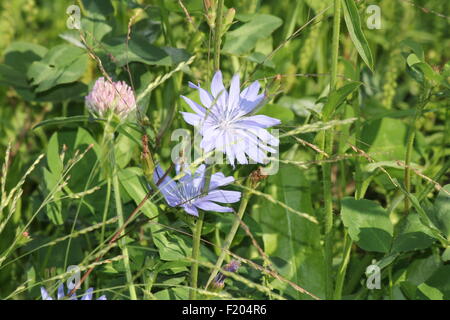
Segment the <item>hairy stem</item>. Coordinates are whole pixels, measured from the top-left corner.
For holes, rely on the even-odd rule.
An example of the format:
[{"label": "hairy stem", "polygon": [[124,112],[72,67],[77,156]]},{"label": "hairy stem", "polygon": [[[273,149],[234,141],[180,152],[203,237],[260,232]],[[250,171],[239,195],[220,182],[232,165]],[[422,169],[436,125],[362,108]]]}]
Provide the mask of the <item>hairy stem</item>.
[{"label": "hairy stem", "polygon": [[[331,166],[329,163],[325,163],[322,167],[324,200],[325,212],[324,227],[325,243],[324,247],[325,252],[326,272],[326,298],[330,300],[333,296],[332,254],[333,217],[332,198]],[[334,15],[333,26],[331,62],[330,94],[336,89],[339,46],[340,23],[341,15],[341,0],[334,0]],[[333,130],[331,129],[325,132],[323,140],[323,146],[327,154],[331,155],[333,150]],[[323,120],[327,121],[330,119],[325,119]]]},{"label": "hairy stem", "polygon": [[214,32],[214,71],[216,71],[220,69],[220,54],[221,44],[222,28],[223,12],[224,0],[219,0],[217,6],[216,12],[216,16]]}]

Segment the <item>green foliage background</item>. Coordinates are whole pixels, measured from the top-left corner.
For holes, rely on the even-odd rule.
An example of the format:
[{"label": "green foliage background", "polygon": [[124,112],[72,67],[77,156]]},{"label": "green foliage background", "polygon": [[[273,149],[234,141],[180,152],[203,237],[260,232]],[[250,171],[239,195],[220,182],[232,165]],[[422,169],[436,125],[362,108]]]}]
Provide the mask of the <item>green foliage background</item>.
[{"label": "green foliage background", "polygon": [[[236,275],[229,275],[223,290],[197,292],[202,299],[240,298],[249,299],[313,299],[297,286],[322,299],[327,298],[324,241],[324,208],[322,164],[330,163],[333,207],[332,261],[335,299],[450,299],[450,192],[448,171],[450,164],[450,89],[449,38],[450,2],[438,0],[405,0],[341,1],[344,6],[339,46],[337,90],[329,94],[333,1],[225,0],[225,12],[234,7],[234,19],[225,18],[227,31],[222,36],[221,68],[227,84],[236,71],[246,83],[258,79],[269,95],[268,102],[259,112],[282,120],[279,173],[263,180],[251,198],[242,222],[249,228],[239,228],[229,250],[245,260]],[[111,77],[134,85],[144,119],[133,119],[116,134],[115,151],[125,216],[129,216],[148,192],[141,166],[141,135],[136,125],[143,125],[150,138],[154,157],[168,169],[172,147],[171,132],[177,128],[193,129],[182,120],[178,111],[190,111],[180,100],[181,94],[198,99],[186,82],[208,84],[213,72],[215,11],[204,7],[217,1],[186,0],[58,1],[20,0],[0,3],[0,155],[5,161],[2,170],[2,206],[0,212],[0,299],[40,299],[40,286],[44,286],[54,295],[59,280],[67,280],[67,266],[78,265],[85,271],[116,229],[116,208],[100,169],[102,125],[89,119],[83,98],[102,73],[98,62]],[[140,299],[188,299],[194,219],[177,209],[169,208],[159,194],[145,203],[138,217],[127,229],[125,240],[130,257],[130,269]],[[106,294],[109,299],[130,299],[120,248],[111,248],[81,287],[95,287],[97,295]],[[199,287],[203,289],[235,217],[231,214],[206,213],[202,237]],[[80,5],[85,46],[78,31],[66,28],[66,8],[73,4]],[[237,180],[232,189],[241,190],[244,180],[258,166],[224,166],[219,169]],[[373,262],[381,268],[381,289],[368,290],[366,268]],[[375,4],[381,8],[382,29],[368,29],[365,22],[369,17],[367,6]],[[332,152],[324,156],[320,139],[332,129],[334,133]],[[42,153],[44,157],[28,175],[27,171]],[[302,213],[314,217],[318,223],[305,219]],[[158,85],[148,92],[147,87],[156,81]],[[90,145],[94,147],[78,159]],[[409,169],[410,183],[404,179]],[[160,84],[158,77],[169,76]],[[172,73],[181,62],[182,69]],[[341,278],[342,288],[335,288]]]}]

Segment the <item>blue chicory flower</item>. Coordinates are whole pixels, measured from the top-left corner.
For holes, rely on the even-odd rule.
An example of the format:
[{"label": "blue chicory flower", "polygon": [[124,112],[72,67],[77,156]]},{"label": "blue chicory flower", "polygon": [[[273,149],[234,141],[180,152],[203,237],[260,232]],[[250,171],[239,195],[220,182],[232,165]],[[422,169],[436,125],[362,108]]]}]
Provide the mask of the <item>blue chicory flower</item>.
[{"label": "blue chicory flower", "polygon": [[202,106],[186,97],[182,97],[195,113],[182,112],[185,121],[197,128],[202,136],[201,147],[206,153],[216,150],[224,153],[234,168],[235,158],[239,164],[248,164],[247,156],[252,160],[258,163],[268,163],[266,152],[277,153],[271,146],[279,146],[279,139],[270,134],[266,129],[281,124],[280,120],[263,115],[252,115],[265,98],[265,93],[259,94],[260,88],[259,82],[255,81],[241,92],[239,74],[234,75],[228,92],[223,84],[221,71],[216,71],[211,83],[211,93],[197,85],[189,83],[190,87],[198,90]]},{"label": "blue chicory flower", "polygon": [[[89,288],[81,298],[80,300],[93,300],[93,288]],[[58,287],[57,294],[57,300],[64,300],[65,296],[64,289],[64,285],[62,284]],[[41,292],[42,300],[53,300],[53,298],[48,294],[47,290],[43,287],[41,287]],[[95,300],[107,300],[105,295],[103,295],[97,299]],[[77,300],[77,299],[74,293],[70,298],[70,300]],[[69,290],[68,294],[71,291]]]},{"label": "blue chicory flower", "polygon": [[159,188],[170,207],[176,207],[181,206],[189,215],[198,216],[198,208],[206,211],[227,212],[233,212],[232,208],[222,206],[216,203],[234,203],[239,201],[242,193],[237,191],[221,190],[217,188],[227,185],[234,181],[233,176],[225,177],[223,173],[214,173],[211,177],[208,193],[202,196],[205,178],[205,165],[200,165],[193,175],[185,166],[183,169],[178,165],[176,166],[177,176],[181,172],[185,174],[176,182],[163,172],[160,166],[157,166],[154,172],[154,179],[155,183],[159,183]]}]

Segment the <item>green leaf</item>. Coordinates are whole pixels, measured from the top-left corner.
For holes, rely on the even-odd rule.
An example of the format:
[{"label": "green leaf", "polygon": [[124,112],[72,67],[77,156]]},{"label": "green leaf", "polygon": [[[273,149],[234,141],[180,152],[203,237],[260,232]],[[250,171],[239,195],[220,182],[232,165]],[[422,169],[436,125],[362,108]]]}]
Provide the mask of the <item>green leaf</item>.
[{"label": "green leaf", "polygon": [[42,59],[48,50],[44,47],[36,44],[25,42],[14,42],[5,50],[4,55],[5,58],[4,63],[9,66],[20,72],[25,74],[31,64],[35,61]]},{"label": "green leaf", "polygon": [[262,114],[279,119],[283,122],[281,123],[286,123],[290,121],[293,121],[295,117],[294,113],[288,108],[281,106],[277,104],[266,104],[259,110],[258,114]]},{"label": "green leaf", "polygon": [[62,173],[63,169],[63,163],[60,157],[60,152],[59,148],[58,135],[56,132],[55,134],[53,134],[47,146],[47,154],[46,152],[48,166],[51,172],[56,175],[60,175]]},{"label": "green leaf", "polygon": [[33,62],[41,60],[44,55],[46,54],[47,50],[46,48],[35,44],[23,42],[14,42],[4,51],[4,64],[0,64],[0,83],[13,86],[17,89],[19,88],[26,89],[30,88],[26,75],[28,68]]},{"label": "green leaf", "polygon": [[56,117],[52,119],[45,120],[39,123],[35,126],[34,125],[33,130],[39,128],[39,127],[48,126],[63,125],[76,124],[91,120],[89,116],[73,116],[71,117]]},{"label": "green leaf", "polygon": [[421,73],[421,76],[417,79],[421,79],[424,77],[428,79],[426,80],[433,81],[439,83],[443,81],[443,77],[433,70],[433,68],[429,65],[423,61],[422,61],[414,54],[412,53],[408,55],[406,59],[408,66],[412,69],[411,72],[416,73]]},{"label": "green leaf", "polygon": [[15,87],[27,88],[28,86],[27,80],[23,73],[8,65],[0,64],[0,83],[1,83]]},{"label": "green leaf", "polygon": [[380,252],[387,253],[391,246],[393,231],[393,226],[385,209],[383,208],[376,202],[364,199],[356,200],[350,197],[347,197],[341,200],[341,214],[344,225],[348,228],[349,234],[353,241],[361,248],[368,251]]},{"label": "green leaf", "polygon": [[425,56],[423,48],[420,44],[410,39],[407,39],[400,42],[400,44],[401,47],[406,47],[412,50],[416,55],[420,61],[424,61],[425,60]]},{"label": "green leaf", "polygon": [[[55,190],[61,175],[59,174],[53,173],[44,168],[44,181],[45,181],[48,193],[53,193],[52,199],[53,200],[46,205],[46,212],[47,216],[52,223],[56,225],[62,225],[64,222],[62,211],[62,204],[60,199],[63,193],[61,191],[55,192]],[[59,154],[58,157],[59,160]]]},{"label": "green leaf", "polygon": [[85,72],[87,65],[88,57],[84,50],[80,48],[66,45],[60,45],[53,48],[44,56],[42,60],[33,62],[28,71],[27,76],[32,80],[31,84],[34,86],[38,86],[35,91],[40,92],[45,91],[59,84],[69,83],[78,80]]},{"label": "green leaf", "polygon": [[153,239],[156,247],[159,249],[160,259],[166,261],[177,261],[184,260],[191,255],[191,249],[182,238],[164,230],[164,228],[157,226],[152,230],[153,234]]},{"label": "green leaf", "polygon": [[82,29],[86,35],[85,37],[88,45],[96,47],[101,40],[113,29],[111,25],[107,22],[108,15],[109,17],[114,13],[114,9],[112,5],[110,0],[102,0],[98,1],[90,0],[83,0],[83,4],[85,11],[81,20]]},{"label": "green leaf", "polygon": [[189,299],[189,290],[188,288],[180,287],[174,287],[176,288],[172,288],[158,291],[154,294],[155,298],[159,300],[185,300]]},{"label": "green leaf", "polygon": [[355,91],[361,84],[357,82],[352,82],[342,87],[337,90],[332,92],[328,100],[324,106],[322,115],[324,121],[329,121],[332,115],[337,109],[346,99],[349,95]]},{"label": "green leaf", "polygon": [[88,86],[81,82],[77,81],[72,83],[58,85],[46,91],[37,93],[34,97],[33,100],[41,102],[62,102],[66,101],[79,99],[87,95],[88,91]]},{"label": "green leaf", "polygon": [[421,62],[421,60],[416,56],[418,55],[413,54],[409,54],[407,57],[406,61],[408,65],[409,66],[411,67],[416,64]]},{"label": "green leaf", "polygon": [[93,149],[86,153],[82,159],[74,165],[69,174],[71,177],[68,184],[68,188],[74,192],[80,192],[84,191],[87,180],[99,156],[100,152],[99,146],[88,131],[80,127],[75,131],[63,131],[55,133],[50,140],[47,155],[47,162],[52,173],[59,179],[62,173],[62,167],[63,163],[60,159],[60,154],[62,153],[64,144],[66,149],[64,157],[64,164],[75,156],[75,152],[82,153],[91,145],[93,145]]},{"label": "green leaf", "polygon": [[[96,47],[100,41],[102,41],[105,36],[112,31],[112,27],[106,21],[104,17],[100,16],[101,17],[83,17],[81,20],[81,25],[84,32],[86,32],[86,41],[88,46],[92,46]],[[76,44],[76,40],[79,39],[79,35],[74,38]]]},{"label": "green leaf", "polygon": [[[450,265],[443,265],[436,270],[432,275],[432,276],[425,281],[426,286],[419,287],[421,292],[422,293],[429,298],[442,299],[446,300],[450,299]],[[420,293],[418,298],[421,298]]]},{"label": "green leaf", "polygon": [[110,0],[82,0],[84,9],[91,15],[97,16],[99,15],[103,16],[107,16],[113,14],[114,12],[114,8],[112,5]]},{"label": "green leaf", "polygon": [[[143,200],[149,191],[143,184],[139,177],[143,177],[142,169],[134,167],[130,167],[119,171],[119,180],[121,185],[125,191],[135,203],[137,205]],[[144,204],[140,210],[149,218],[154,219],[158,214],[158,209],[153,203],[151,199],[148,199]]]},{"label": "green leaf", "polygon": [[355,0],[344,0],[342,3],[345,22],[350,35],[350,37],[358,52],[360,56],[368,67],[373,71],[374,65],[373,57],[368,43],[362,29],[361,25],[361,21],[359,16],[358,9],[354,1]]},{"label": "green leaf", "polygon": [[245,58],[248,60],[255,63],[264,65],[265,66],[273,69],[274,67],[275,69],[275,64],[269,59],[267,59],[267,55],[264,54],[260,52],[254,52]]},{"label": "green leaf", "polygon": [[406,197],[410,200],[412,205],[419,215],[420,216],[420,220],[432,233],[435,238],[439,240],[443,243],[448,243],[447,239],[445,237],[440,230],[436,226],[434,221],[429,217],[424,209],[415,195],[410,193],[405,190],[404,186],[400,185],[399,184],[399,188],[405,196]]},{"label": "green leaf", "polygon": [[247,53],[255,47],[258,40],[270,36],[274,30],[281,26],[282,20],[276,16],[264,14],[255,14],[251,19],[251,20],[234,30],[226,33],[225,42],[223,48],[223,52],[239,55]]},{"label": "green leaf", "polygon": [[[54,133],[50,139],[47,149],[46,157],[49,170],[44,169],[44,180],[49,194],[53,194],[53,199],[46,207],[46,211],[47,215],[52,222],[59,225],[63,224],[64,220],[68,213],[63,210],[62,202],[60,199],[66,191],[71,192],[83,192],[86,185],[87,179],[90,175],[99,152],[98,146],[95,145],[95,141],[87,131],[81,127],[76,131],[58,132]],[[73,166],[69,174],[71,177],[63,191],[55,192],[56,186],[62,183],[63,179],[62,177],[64,165],[68,160],[73,158],[76,150],[83,153],[89,145],[94,144],[94,148],[84,155],[83,159]],[[67,146],[64,154],[64,163],[60,156],[63,150],[63,145]]]},{"label": "green leaf", "polygon": [[130,161],[135,151],[139,145],[140,132],[133,130],[128,127],[124,127],[121,131],[125,133],[120,133],[116,139],[115,148],[115,156],[117,165],[121,168],[124,168]]},{"label": "green leaf", "polygon": [[[323,256],[323,250],[320,244],[320,227],[313,223],[287,210],[280,206],[262,198],[254,199],[257,204],[249,211],[260,225],[263,233],[264,249],[280,274],[287,279],[296,283],[318,296],[323,297],[325,293],[325,266]],[[312,214],[311,191],[310,187],[311,181],[308,181],[304,172],[296,167],[289,165],[280,164],[279,172],[269,178],[266,188],[264,192],[294,209],[305,213]],[[278,289],[284,291],[297,299],[310,299],[310,297],[299,293],[284,283],[277,281],[271,284]]]},{"label": "green leaf", "polygon": [[425,282],[441,267],[442,263],[434,256],[428,256],[428,257],[421,259],[420,258],[416,259],[409,264],[407,269],[406,280],[412,284],[416,286],[420,285],[420,284]]},{"label": "green leaf", "polygon": [[[402,120],[389,118],[384,118],[378,120],[368,121],[364,124],[361,136],[362,144],[365,151],[370,153],[376,161],[396,161],[400,159],[403,159],[406,151],[406,140],[408,128]],[[411,162],[417,162],[418,158],[418,154],[416,150],[413,149]]]},{"label": "green leaf", "polygon": [[434,288],[425,283],[421,283],[417,288],[419,292],[417,293],[421,299],[422,301],[424,296],[428,299],[433,300],[443,300],[443,296],[444,296],[442,292],[436,288]]},{"label": "green leaf", "polygon": [[450,240],[450,184],[446,184],[443,188],[439,193],[435,201],[434,205],[434,209],[432,215],[434,221],[437,228]]},{"label": "green leaf", "polygon": [[136,35],[130,39],[127,47],[125,37],[121,37],[111,38],[104,41],[107,52],[112,54],[119,67],[124,65],[128,62],[139,62],[150,65],[169,66],[186,60],[190,57],[184,50],[172,48],[161,48],[151,44],[142,35]]},{"label": "green leaf", "polygon": [[450,247],[447,247],[444,251],[442,255],[442,260],[445,262],[450,261]]},{"label": "green leaf", "polygon": [[392,252],[404,252],[424,249],[429,247],[435,240],[433,233],[421,222],[419,214],[413,211],[401,221],[399,225],[399,229],[394,241],[392,248]]}]

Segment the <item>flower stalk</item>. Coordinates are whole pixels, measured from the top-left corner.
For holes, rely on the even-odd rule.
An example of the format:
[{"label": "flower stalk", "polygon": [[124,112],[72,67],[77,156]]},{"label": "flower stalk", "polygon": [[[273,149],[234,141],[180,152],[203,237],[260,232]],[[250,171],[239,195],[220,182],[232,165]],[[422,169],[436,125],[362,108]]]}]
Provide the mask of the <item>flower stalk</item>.
[{"label": "flower stalk", "polygon": [[[193,247],[192,256],[193,260],[191,268],[191,284],[190,299],[196,300],[196,293],[198,278],[198,260],[200,248],[200,242],[203,224],[204,214],[202,210],[196,223],[195,228],[193,243]],[[218,5],[216,11],[216,19],[214,29],[214,70],[220,70],[220,56],[221,38],[222,34],[221,30],[222,26],[222,20],[224,0],[219,0]],[[207,165],[206,168],[204,184],[202,191],[202,194],[204,194],[209,190],[212,174],[213,169],[211,165]]]},{"label": "flower stalk", "polygon": [[214,32],[214,71],[216,71],[220,69],[220,54],[221,46],[222,28],[223,12],[224,0],[218,0],[218,3],[216,11],[216,16]]},{"label": "flower stalk", "polygon": [[[114,144],[114,129],[109,120],[106,124],[104,134],[104,143],[103,150],[108,150],[107,154],[103,153],[104,158],[102,162],[108,163],[109,173],[107,177],[109,185],[112,181],[113,192],[115,200],[115,204],[118,221],[118,227],[121,231],[120,236],[125,235],[124,226],[124,217],[121,198],[119,181],[118,178],[118,170],[115,159]],[[125,237],[119,240],[119,246],[124,257],[123,261],[126,274],[127,285],[129,290],[131,300],[137,300],[137,297],[130,266],[129,255]]]},{"label": "flower stalk", "polygon": [[[416,132],[417,121],[422,113],[423,108],[426,106],[429,97],[430,91],[426,83],[422,89],[423,91],[420,100],[416,107],[415,113],[410,125],[408,132],[405,159],[405,163],[404,180],[405,190],[409,193],[411,190],[411,171],[410,166],[412,155],[415,138]],[[404,202],[404,211],[405,215],[408,214],[410,207],[410,201],[408,197],[405,197]]]},{"label": "flower stalk", "polygon": [[247,180],[246,185],[250,188],[245,189],[240,205],[238,212],[236,215],[231,228],[222,246],[221,253],[209,278],[205,287],[207,289],[211,283],[216,277],[225,258],[229,251],[232,242],[236,234],[242,220],[252,193],[252,189],[255,189],[259,183],[259,182],[254,179],[252,175]]},{"label": "flower stalk", "polygon": [[190,277],[190,281],[191,289],[189,295],[189,299],[193,300],[197,299],[198,275],[199,263],[198,265],[200,250],[200,246],[202,230],[204,217],[204,213],[205,212],[201,211],[198,218],[194,228],[193,241],[192,257],[192,261]]},{"label": "flower stalk", "polygon": [[[332,254],[333,218],[332,190],[331,171],[331,165],[328,163],[324,163],[322,167],[325,215],[324,224],[324,244],[326,272],[326,298],[330,300],[333,296]],[[337,74],[338,62],[340,25],[341,17],[341,0],[334,0],[334,11],[333,28],[331,52],[331,66],[330,89],[330,94],[336,90]],[[322,142],[322,148],[327,154],[331,155],[333,151],[333,130],[331,129],[325,132]],[[324,119],[324,121],[328,121],[330,119]]]}]

